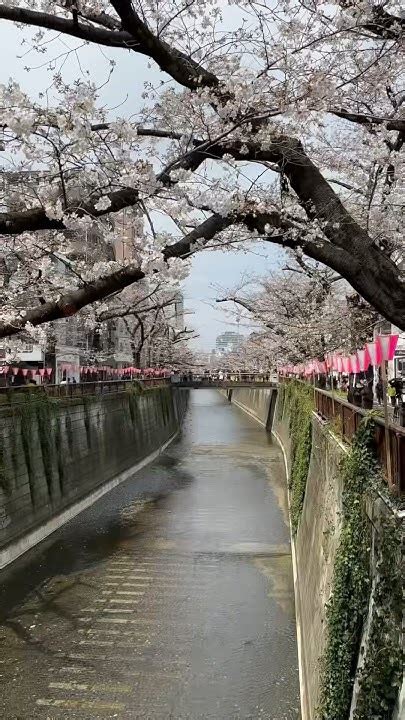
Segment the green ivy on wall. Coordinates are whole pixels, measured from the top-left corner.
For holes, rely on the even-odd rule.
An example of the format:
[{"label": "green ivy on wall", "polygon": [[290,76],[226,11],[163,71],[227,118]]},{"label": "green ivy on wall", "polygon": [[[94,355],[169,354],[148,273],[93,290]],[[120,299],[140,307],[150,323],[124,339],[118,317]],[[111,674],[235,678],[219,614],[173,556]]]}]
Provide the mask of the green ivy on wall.
[{"label": "green ivy on wall", "polygon": [[312,440],[312,414],[314,407],[313,392],[311,387],[302,383],[291,381],[286,385],[284,403],[284,412],[288,413],[291,439],[291,469],[289,482],[290,494],[290,510],[292,531],[296,535],[303,506],[311,454]]},{"label": "green ivy on wall", "polygon": [[[327,642],[322,664],[321,688],[318,715],[319,720],[347,720],[349,716],[363,630],[368,610],[371,590],[370,567],[371,547],[371,526],[365,511],[366,496],[370,499],[372,495],[371,479],[379,474],[373,451],[373,422],[371,418],[366,418],[355,437],[342,465],[343,492],[342,499],[342,522],[339,545],[335,561],[331,595],[326,612]],[[398,615],[399,585],[397,556],[399,549],[399,538],[395,528],[382,522],[379,543],[378,577],[374,598],[374,608],[364,665],[360,673],[358,694],[354,719],[359,720],[388,720],[391,716],[398,690],[401,667],[399,640],[401,623]]]},{"label": "green ivy on wall", "polygon": [[376,563],[376,583],[373,595],[373,602],[375,610],[372,615],[368,638],[364,664],[359,675],[359,691],[353,720],[391,720],[402,681],[403,663],[404,659],[401,645],[402,603],[401,542],[400,523],[393,515],[381,518],[378,530],[379,540]]}]

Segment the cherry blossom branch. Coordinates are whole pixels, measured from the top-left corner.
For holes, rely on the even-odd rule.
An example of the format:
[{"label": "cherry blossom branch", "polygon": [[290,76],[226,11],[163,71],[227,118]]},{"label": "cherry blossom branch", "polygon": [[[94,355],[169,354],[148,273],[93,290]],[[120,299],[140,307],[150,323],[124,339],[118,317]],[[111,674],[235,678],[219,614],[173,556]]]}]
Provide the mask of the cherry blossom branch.
[{"label": "cherry blossom branch", "polygon": [[131,34],[125,31],[120,31],[110,30],[79,22],[56,15],[26,9],[18,6],[0,5],[0,19],[7,20],[32,26],[40,27],[75,37],[90,42],[99,44],[104,46],[129,49],[135,49],[142,54],[138,44]]},{"label": "cherry blossom branch", "polygon": [[[392,272],[389,266],[381,267],[381,253],[376,254],[373,248],[365,249],[363,256],[357,257],[342,247],[338,247],[319,236],[304,235],[298,236],[293,233],[295,228],[292,222],[276,211],[260,212],[252,205],[248,210],[224,217],[215,213],[178,242],[166,247],[163,252],[163,256],[167,261],[171,258],[185,258],[194,250],[205,245],[220,232],[234,224],[243,224],[250,230],[259,234],[265,241],[273,243],[295,250],[301,249],[310,257],[329,266],[344,277],[350,277],[352,286],[378,310],[391,314],[399,327],[405,327],[404,307],[401,296],[392,283]],[[13,321],[0,324],[0,338],[15,334],[23,329],[26,323],[30,323],[34,326],[74,314],[82,308],[143,279],[146,274],[139,268],[130,266],[89,283],[84,287],[61,296],[57,301],[50,301],[27,311],[24,316],[20,316]],[[270,234],[270,229],[282,230],[282,233]],[[383,273],[384,282],[379,281]]]},{"label": "cherry blossom branch", "polygon": [[405,119],[401,119],[380,117],[372,114],[354,113],[344,109],[331,109],[329,112],[334,115],[343,119],[356,123],[367,126],[379,125],[380,126],[384,125],[387,129],[401,132],[405,132]]},{"label": "cherry blossom branch", "polygon": [[171,77],[182,85],[191,89],[206,87],[219,88],[219,80],[214,74],[207,70],[189,56],[170,46],[165,42],[154,35],[134,10],[131,0],[111,0],[112,5],[122,21],[122,26],[138,44],[136,50],[151,57],[161,69],[168,73]]}]

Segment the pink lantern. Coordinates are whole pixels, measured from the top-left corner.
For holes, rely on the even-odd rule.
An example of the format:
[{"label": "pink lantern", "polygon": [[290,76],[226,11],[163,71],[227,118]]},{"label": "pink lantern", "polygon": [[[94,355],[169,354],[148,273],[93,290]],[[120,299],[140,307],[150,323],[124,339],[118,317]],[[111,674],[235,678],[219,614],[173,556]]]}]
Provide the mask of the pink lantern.
[{"label": "pink lantern", "polygon": [[351,371],[354,375],[360,372],[360,366],[357,354],[352,354],[349,359],[350,359],[350,365]]},{"label": "pink lantern", "polygon": [[335,367],[338,372],[341,373],[343,372],[343,360],[341,356],[340,355],[336,355],[335,358]]},{"label": "pink lantern", "polygon": [[382,360],[382,356],[381,349],[380,345],[376,342],[370,342],[366,343],[366,347],[369,355],[371,364],[374,366],[376,366],[380,364]]},{"label": "pink lantern", "polygon": [[398,334],[395,335],[392,334],[388,335],[383,335],[377,337],[376,341],[380,349],[382,361],[389,361],[393,359],[397,345],[399,336]]},{"label": "pink lantern", "polygon": [[359,365],[359,369],[361,372],[365,372],[368,368],[370,364],[370,358],[366,347],[365,349],[358,350],[357,353],[357,357]]},{"label": "pink lantern", "polygon": [[52,368],[48,367],[46,368],[45,368],[47,376],[50,377],[51,377],[52,373]]},{"label": "pink lantern", "polygon": [[27,377],[29,370],[25,368],[23,370],[22,368],[22,373],[24,377]]},{"label": "pink lantern", "polygon": [[42,377],[44,377],[45,373],[45,368],[41,368],[38,370],[38,374]]},{"label": "pink lantern", "polygon": [[342,360],[343,372],[348,373],[352,372],[351,371],[350,357],[343,357]]}]

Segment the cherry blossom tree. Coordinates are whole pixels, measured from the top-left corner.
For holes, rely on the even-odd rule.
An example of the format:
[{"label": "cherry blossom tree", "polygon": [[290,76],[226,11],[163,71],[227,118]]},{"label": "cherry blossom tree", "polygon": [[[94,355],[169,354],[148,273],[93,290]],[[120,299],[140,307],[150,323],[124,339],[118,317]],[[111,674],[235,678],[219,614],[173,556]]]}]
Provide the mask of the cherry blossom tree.
[{"label": "cherry blossom tree", "polygon": [[[3,305],[0,317],[0,338],[76,313],[86,307],[113,302],[124,289],[154,279],[163,285],[181,279],[188,270],[188,257],[203,247],[246,247],[260,239],[326,265],[348,281],[357,293],[394,324],[405,330],[405,297],[403,263],[403,220],[405,115],[404,56],[405,18],[399,3],[394,0],[277,0],[269,4],[253,0],[238,0],[227,5],[215,0],[167,0],[158,4],[136,0],[68,0],[54,3],[47,0],[15,0],[0,4],[0,19],[33,29],[32,51],[49,53],[55,33],[126,54],[136,74],[138,56],[145,56],[161,73],[161,84],[145,83],[143,104],[136,116],[128,117],[106,107],[94,82],[81,78],[70,84],[59,69],[52,79],[52,103],[48,91],[36,99],[12,79],[1,88],[1,119],[4,153],[0,231],[2,237]],[[121,261],[107,253],[117,238],[115,218],[125,208],[134,229],[130,250]],[[77,241],[95,232],[106,250],[96,256],[77,256]],[[42,175],[32,188],[12,181],[23,171]],[[112,60],[110,83],[116,82]]]},{"label": "cherry blossom tree", "polygon": [[216,302],[225,303],[231,314],[237,314],[239,322],[244,318],[256,328],[245,343],[241,354],[251,358],[253,367],[268,367],[280,362],[300,363],[311,358],[323,359],[326,353],[338,351],[347,354],[354,352],[373,336],[373,329],[378,319],[378,314],[358,296],[342,278],[331,270],[301,260],[280,273],[274,273],[261,278],[253,278],[219,298]]}]

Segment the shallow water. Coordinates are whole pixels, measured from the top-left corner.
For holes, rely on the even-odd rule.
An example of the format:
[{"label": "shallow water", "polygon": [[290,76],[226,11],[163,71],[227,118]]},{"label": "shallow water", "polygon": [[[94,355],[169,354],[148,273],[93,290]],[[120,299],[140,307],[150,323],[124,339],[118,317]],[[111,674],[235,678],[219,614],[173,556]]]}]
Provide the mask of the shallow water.
[{"label": "shallow water", "polygon": [[291,561],[281,452],[263,429],[214,390],[197,390],[193,392],[182,435],[158,460],[96,503],[0,577],[2,621],[0,628],[1,715],[5,720],[73,718],[82,720],[104,718],[167,720],[237,720],[295,720],[299,717],[298,676]]}]

